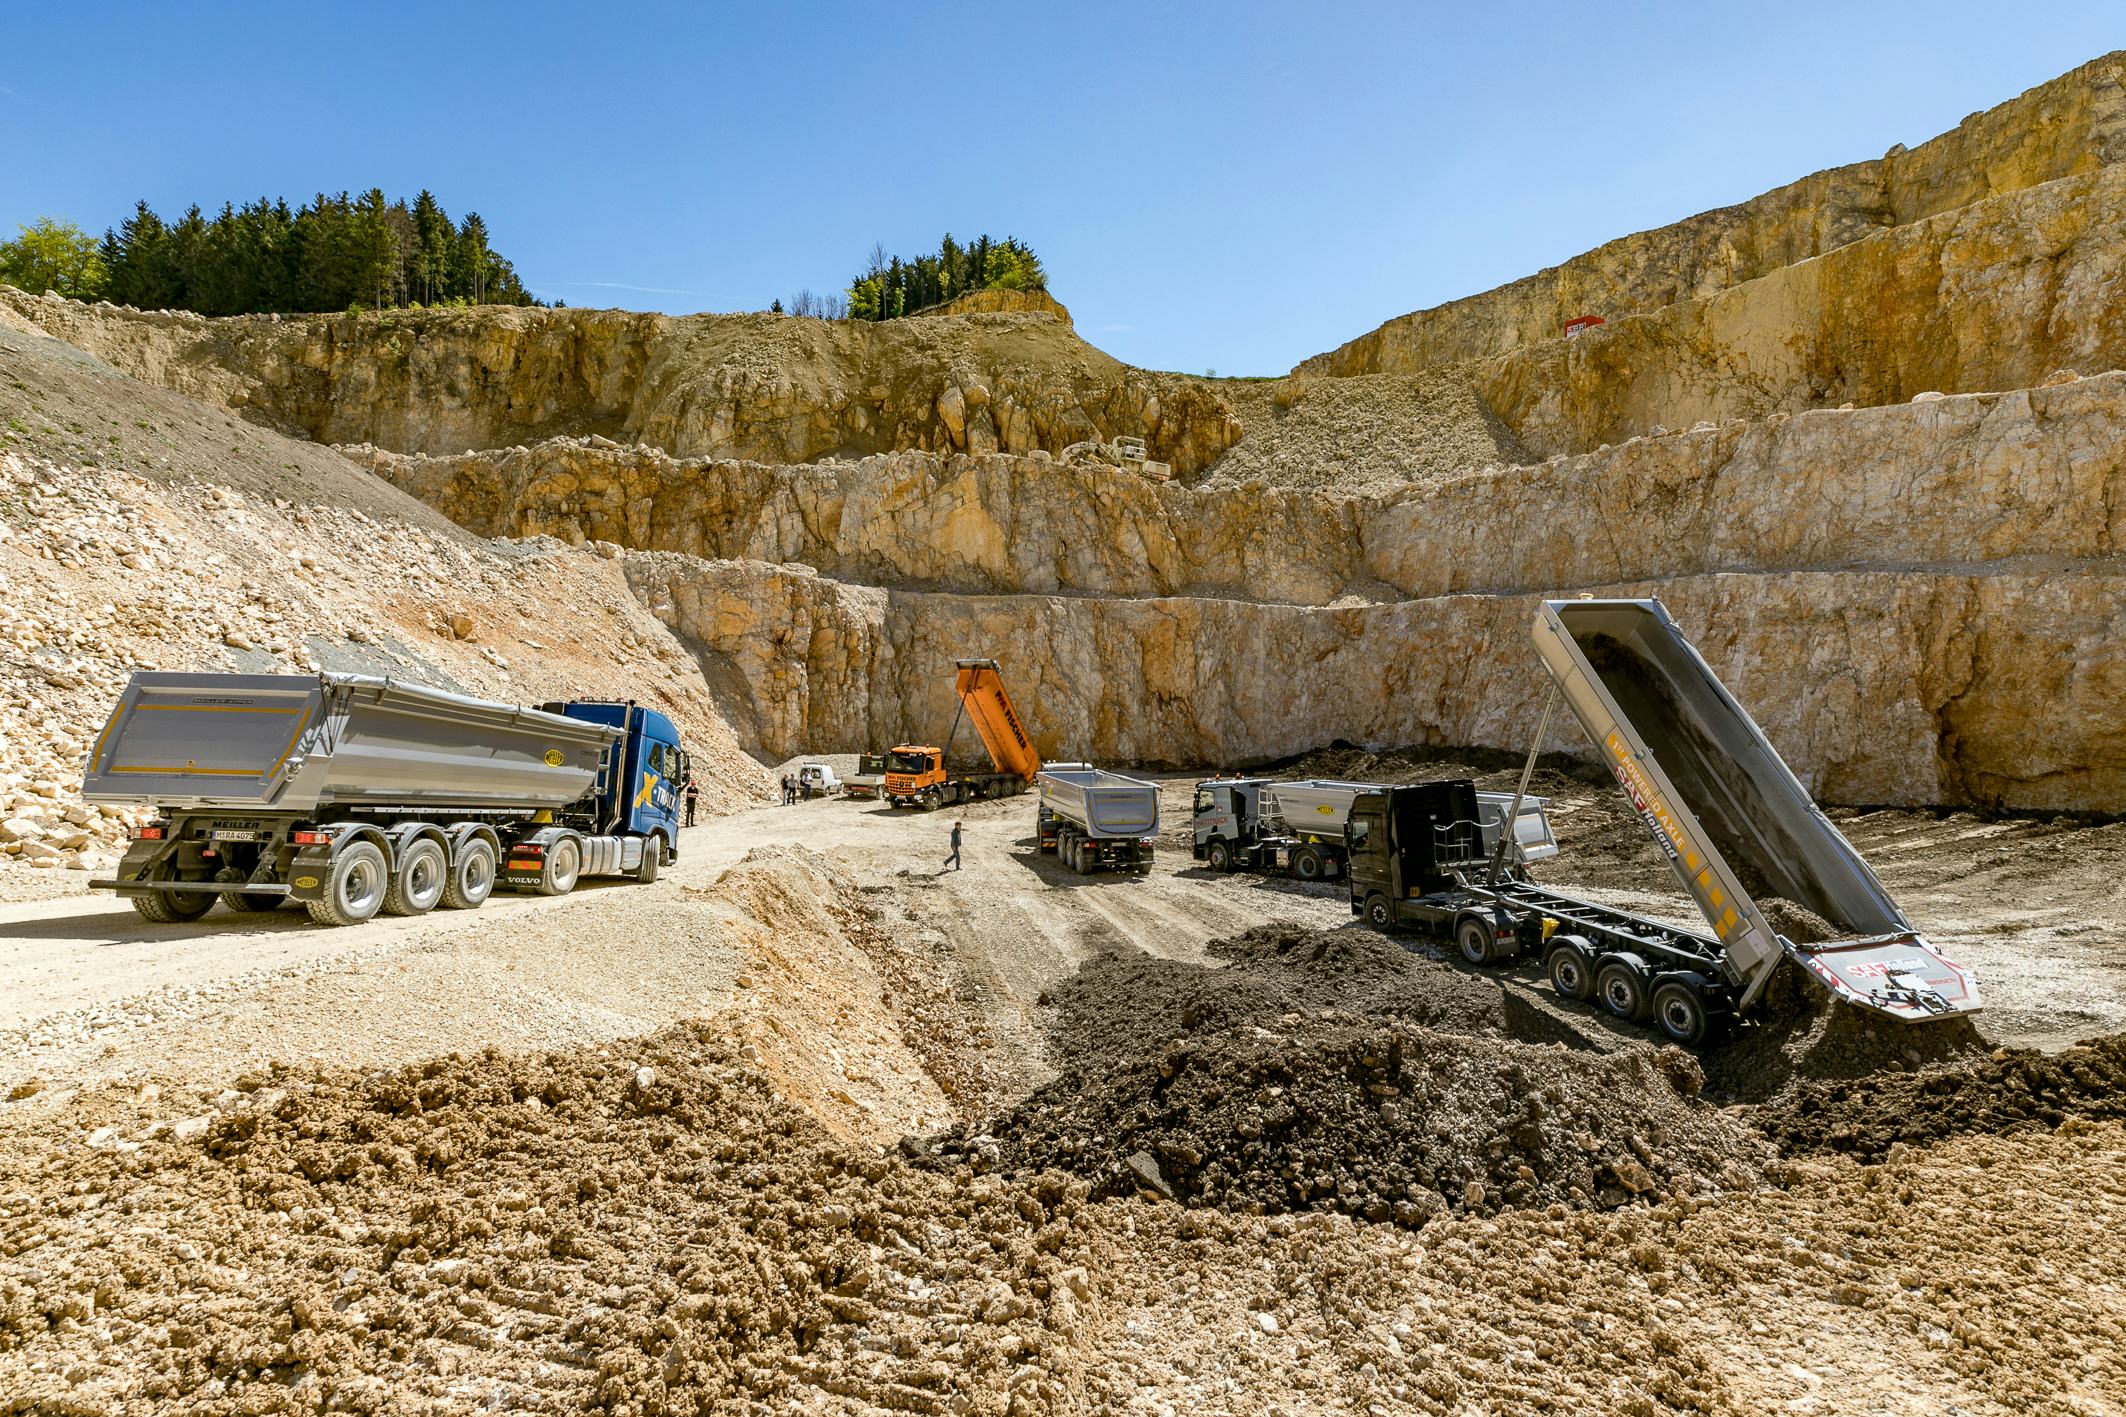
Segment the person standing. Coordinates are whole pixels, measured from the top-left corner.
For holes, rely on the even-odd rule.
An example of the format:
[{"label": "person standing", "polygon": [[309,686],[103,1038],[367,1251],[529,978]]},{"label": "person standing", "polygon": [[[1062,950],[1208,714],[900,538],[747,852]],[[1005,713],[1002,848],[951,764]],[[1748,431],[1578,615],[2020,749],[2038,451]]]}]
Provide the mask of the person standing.
[{"label": "person standing", "polygon": [[962,869],[961,857],[962,839],[962,821],[954,820],[950,836],[951,853],[943,864],[954,870]]},{"label": "person standing", "polygon": [[690,772],[685,782],[683,791],[685,807],[684,826],[693,827],[696,823],[698,789],[696,781]]}]

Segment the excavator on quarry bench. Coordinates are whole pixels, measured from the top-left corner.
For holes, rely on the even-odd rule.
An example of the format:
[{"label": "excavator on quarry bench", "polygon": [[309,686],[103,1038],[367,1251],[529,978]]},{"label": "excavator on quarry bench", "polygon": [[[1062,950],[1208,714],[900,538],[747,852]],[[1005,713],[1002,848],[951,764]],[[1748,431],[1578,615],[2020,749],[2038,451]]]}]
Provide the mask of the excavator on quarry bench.
[{"label": "excavator on quarry bench", "polygon": [[[960,705],[943,747],[903,744],[887,753],[884,791],[890,806],[935,809],[940,805],[1013,795],[1026,791],[1041,771],[1041,762],[1003,684],[998,663],[992,659],[956,660],[955,692]],[[948,754],[962,719],[971,720],[991,760],[992,772],[956,773],[949,768]]]},{"label": "excavator on quarry bench", "polygon": [[[1464,780],[1380,789],[1352,802],[1348,838],[1351,909],[1379,929],[1414,927],[1446,934],[1469,962],[1481,964],[1540,952],[1553,988],[1631,1022],[1650,1022],[1675,1043],[1699,1044],[1757,1002],[1783,959],[1842,1001],[1888,1019],[1916,1023],[1967,1016],[1981,1008],[1975,976],[1928,945],[1657,599],[1589,599],[1543,602],[1533,628],[1537,650],[1555,684],[1514,800],[1518,809],[1559,697],[1578,718],[1709,928],[1687,928],[1541,888],[1509,856],[1504,842],[1486,851],[1474,783]],[[1820,919],[1830,938],[1797,942],[1777,929],[1766,907],[1779,897]]]}]

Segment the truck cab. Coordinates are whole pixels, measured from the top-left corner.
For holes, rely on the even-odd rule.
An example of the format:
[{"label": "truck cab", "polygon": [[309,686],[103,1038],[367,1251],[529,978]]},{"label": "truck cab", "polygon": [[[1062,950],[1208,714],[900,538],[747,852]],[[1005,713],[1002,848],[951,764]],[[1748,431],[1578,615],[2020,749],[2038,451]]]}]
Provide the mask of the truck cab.
[{"label": "truck cab", "polygon": [[936,747],[903,744],[895,747],[885,755],[884,789],[888,797],[897,801],[913,799],[928,790],[942,786],[945,780],[944,757],[942,750]]},{"label": "truck cab", "polygon": [[1214,843],[1221,843],[1229,854],[1241,852],[1251,845],[1256,835],[1261,788],[1269,781],[1264,778],[1221,778],[1199,782],[1195,787],[1192,838],[1192,853],[1197,860],[1205,859]]},{"label": "truck cab", "polygon": [[677,825],[682,791],[690,768],[680,747],[677,728],[667,716],[656,710],[623,701],[579,700],[540,706],[545,710],[587,722],[605,724],[622,729],[623,737],[602,769],[587,801],[593,831],[660,838],[666,860],[676,859]]},{"label": "truck cab", "polygon": [[1412,903],[1456,889],[1462,882],[1462,873],[1481,868],[1485,862],[1479,803],[1474,783],[1467,778],[1388,788],[1358,796],[1352,803],[1347,831],[1348,879],[1352,909],[1377,928],[1420,922],[1433,923],[1431,912]]}]

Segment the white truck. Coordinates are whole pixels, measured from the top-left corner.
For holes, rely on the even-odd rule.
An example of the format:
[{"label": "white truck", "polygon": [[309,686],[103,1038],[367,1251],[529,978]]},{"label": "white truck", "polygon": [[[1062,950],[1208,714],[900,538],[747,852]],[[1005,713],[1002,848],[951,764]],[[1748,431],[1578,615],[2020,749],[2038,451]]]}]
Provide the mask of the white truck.
[{"label": "white truck", "polygon": [[1038,850],[1043,854],[1055,854],[1078,875],[1108,870],[1149,873],[1159,824],[1159,790],[1155,783],[1093,768],[1085,763],[1048,764],[1036,776]]},{"label": "white truck", "polygon": [[[1251,870],[1282,873],[1307,881],[1337,877],[1345,871],[1347,825],[1353,801],[1363,794],[1384,790],[1379,784],[1326,780],[1275,781],[1263,778],[1222,778],[1198,782],[1195,793],[1192,852],[1214,871]],[[1520,863],[1552,858],[1558,847],[1545,813],[1546,798],[1522,797],[1514,835]],[[1500,823],[1513,807],[1514,793],[1486,792],[1477,794],[1486,849],[1496,847]]]}]

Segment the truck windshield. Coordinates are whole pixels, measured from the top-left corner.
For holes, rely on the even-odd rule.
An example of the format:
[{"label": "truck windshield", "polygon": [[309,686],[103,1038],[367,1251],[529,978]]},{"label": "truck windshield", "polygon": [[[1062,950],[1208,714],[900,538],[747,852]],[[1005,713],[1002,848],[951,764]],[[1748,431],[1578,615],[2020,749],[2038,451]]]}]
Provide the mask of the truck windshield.
[{"label": "truck windshield", "polygon": [[1214,810],[1216,803],[1214,790],[1206,788],[1198,790],[1195,796],[1194,810],[1195,814],[1200,815]]},{"label": "truck windshield", "polygon": [[887,755],[888,769],[896,773],[919,774],[928,770],[930,763],[927,755],[909,752],[897,752]]}]

